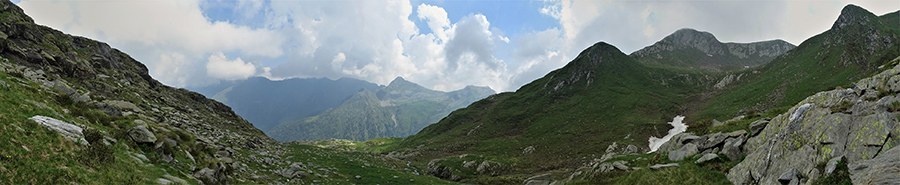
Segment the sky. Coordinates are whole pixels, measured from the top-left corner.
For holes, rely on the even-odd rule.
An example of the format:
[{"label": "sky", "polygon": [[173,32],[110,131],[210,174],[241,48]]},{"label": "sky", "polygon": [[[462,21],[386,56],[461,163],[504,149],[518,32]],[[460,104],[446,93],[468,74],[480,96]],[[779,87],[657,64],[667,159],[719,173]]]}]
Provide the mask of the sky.
[{"label": "sky", "polygon": [[35,22],[72,34],[102,41],[130,55],[147,66],[152,77],[167,85],[186,88],[199,87],[260,76],[275,80],[291,78],[354,78],[385,85],[398,76],[428,88],[444,91],[458,90],[468,85],[487,86],[499,92],[512,91],[568,63],[582,50],[597,42],[608,42],[627,54],[650,45],[681,28],[691,28],[712,33],[722,42],[750,42],[780,39],[798,45],[804,40],[829,29],[846,4],[856,4],[879,16],[900,9],[900,0],[799,0],[795,1],[751,0],[712,1],[706,0],[535,0],[529,1],[507,0],[478,1],[474,0],[400,1],[372,0],[152,0],[121,1],[117,0],[14,0]]}]

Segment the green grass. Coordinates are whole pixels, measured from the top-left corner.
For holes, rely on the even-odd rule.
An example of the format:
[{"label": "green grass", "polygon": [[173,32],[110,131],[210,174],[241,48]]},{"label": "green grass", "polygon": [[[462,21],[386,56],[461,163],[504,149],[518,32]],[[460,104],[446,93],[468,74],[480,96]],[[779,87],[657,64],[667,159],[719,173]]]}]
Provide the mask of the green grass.
[{"label": "green grass", "polygon": [[[850,176],[849,169],[847,164],[847,160],[841,160],[837,165],[833,173],[829,175],[825,175],[820,177],[819,179],[815,179],[815,182],[812,184],[831,185],[848,185],[852,184]],[[824,170],[826,162],[823,162],[817,166],[818,170],[824,173]]]},{"label": "green grass", "polygon": [[[66,114],[55,114],[62,113],[65,107],[56,103],[49,92],[30,82],[26,85],[19,84],[17,78],[4,73],[0,73],[0,79],[8,83],[10,88],[0,87],[0,139],[0,154],[4,158],[0,162],[0,183],[7,184],[66,184],[70,182],[76,182],[80,184],[101,184],[105,182],[118,182],[130,184],[144,184],[151,183],[166,173],[164,170],[166,165],[157,165],[153,167],[140,165],[127,154],[131,151],[124,140],[110,146],[82,145],[65,139],[56,132],[27,119],[38,114],[62,120],[73,120],[91,127],[113,133],[116,129],[101,125],[97,125]],[[43,109],[24,102],[26,100],[34,100],[45,104],[51,109]],[[88,129],[87,133],[91,140],[96,139],[96,133]],[[183,178],[182,174],[171,174]]]},{"label": "green grass", "polygon": [[[644,154],[630,155],[613,158],[607,161],[628,161],[628,166],[635,167],[640,167],[643,169],[625,172],[617,170],[606,172],[600,172],[593,174],[593,178],[572,181],[567,184],[583,184],[731,184],[725,176],[729,169],[737,164],[737,161],[727,161],[723,156],[701,164],[694,164],[693,160],[697,159],[700,155],[689,157],[683,161],[669,161],[665,155],[659,156],[655,154]],[[675,167],[658,170],[652,170],[647,167],[657,164],[666,164],[668,163],[678,163],[680,167]]]},{"label": "green grass", "polygon": [[[405,184],[409,183],[428,184],[455,184],[455,183],[442,180],[431,176],[425,175],[423,169],[419,167],[418,172],[424,175],[417,175],[413,174],[413,169],[406,168],[406,162],[402,161],[385,158],[361,152],[344,152],[336,150],[307,145],[290,144],[284,147],[292,152],[287,154],[282,158],[291,161],[302,162],[309,167],[309,162],[321,167],[332,167],[333,173],[322,173],[329,174],[329,177],[323,177],[311,176],[306,178],[293,180],[294,182],[307,183],[311,183],[315,180],[319,180],[324,183],[329,184]],[[317,169],[311,169],[320,173],[321,171]],[[362,176],[358,179],[354,176]]]}]

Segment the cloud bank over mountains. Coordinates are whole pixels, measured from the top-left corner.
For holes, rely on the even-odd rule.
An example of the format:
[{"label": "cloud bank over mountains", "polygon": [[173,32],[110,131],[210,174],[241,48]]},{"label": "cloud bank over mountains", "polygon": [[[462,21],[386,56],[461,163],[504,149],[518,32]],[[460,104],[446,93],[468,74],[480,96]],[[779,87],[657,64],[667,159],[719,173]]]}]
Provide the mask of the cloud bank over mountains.
[{"label": "cloud bank over mountains", "polygon": [[[147,65],[152,76],[165,84],[182,87],[210,85],[223,80],[238,80],[253,76],[264,76],[272,79],[322,77],[332,78],[351,77],[385,85],[398,76],[432,89],[450,91],[469,85],[489,86],[497,91],[511,91],[565,64],[585,48],[598,41],[605,41],[615,45],[627,53],[649,45],[680,28],[689,27],[714,33],[721,40],[727,42],[749,42],[763,40],[782,39],[795,44],[829,27],[844,4],[854,3],[881,14],[896,10],[900,3],[895,1],[871,1],[849,2],[842,1],[738,2],[658,1],[651,2],[547,0],[509,3],[518,6],[498,7],[495,12],[471,12],[460,14],[456,3],[482,3],[478,2],[341,1],[276,1],[254,0],[225,1],[221,0],[125,1],[25,1],[17,3],[38,23],[73,34],[101,40],[127,53]],[[529,20],[494,18],[485,15],[523,14],[549,17],[551,27],[529,27]]]}]

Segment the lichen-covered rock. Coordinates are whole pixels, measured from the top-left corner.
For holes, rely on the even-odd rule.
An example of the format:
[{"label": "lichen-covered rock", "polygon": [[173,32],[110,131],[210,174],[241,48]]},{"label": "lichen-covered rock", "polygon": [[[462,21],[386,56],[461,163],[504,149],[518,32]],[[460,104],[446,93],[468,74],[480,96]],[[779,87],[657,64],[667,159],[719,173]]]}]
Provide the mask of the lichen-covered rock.
[{"label": "lichen-covered rock", "polygon": [[157,139],[153,133],[149,131],[146,127],[142,126],[135,126],[128,131],[129,136],[137,143],[153,143],[157,141]]},{"label": "lichen-covered rock", "polygon": [[850,172],[853,184],[900,184],[900,147],[895,147],[891,149],[883,152],[873,159],[858,161],[848,165]]},{"label": "lichen-covered rock", "polygon": [[[890,107],[900,101],[895,92],[880,87],[894,85],[899,82],[886,80],[898,75],[900,65],[872,77],[861,80],[855,88],[820,92],[807,98],[785,113],[774,118],[754,137],[749,138],[742,148],[749,153],[744,160],[730,170],[727,176],[732,183],[741,184],[756,182],[763,184],[777,184],[778,176],[793,168],[804,173],[809,173],[816,164],[823,163],[838,156],[844,156],[850,165],[882,155],[885,149],[898,145],[900,138],[900,128],[897,114]],[[852,104],[846,111],[833,112],[831,107],[847,105]],[[871,94],[881,91],[880,96]],[[751,135],[755,131],[751,125]],[[810,174],[800,174],[808,177]]]}]

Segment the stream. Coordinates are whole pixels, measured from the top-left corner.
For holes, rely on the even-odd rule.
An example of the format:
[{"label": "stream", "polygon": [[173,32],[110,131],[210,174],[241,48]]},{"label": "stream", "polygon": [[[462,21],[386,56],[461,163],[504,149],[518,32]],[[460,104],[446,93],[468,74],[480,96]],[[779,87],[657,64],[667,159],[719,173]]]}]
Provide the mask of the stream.
[{"label": "stream", "polygon": [[416,175],[420,175],[418,171],[417,172],[417,168],[410,166],[410,163],[412,162],[408,161],[407,162],[406,166],[414,169],[414,174]]}]

